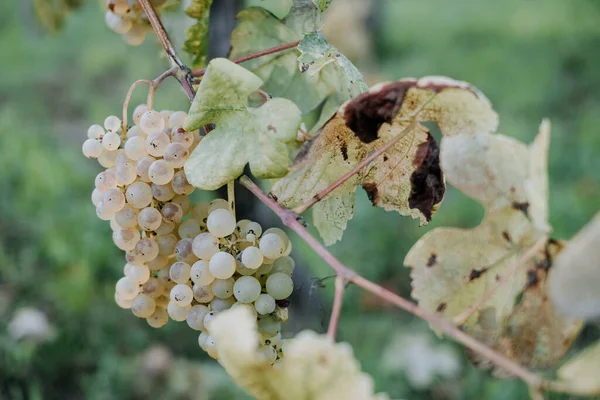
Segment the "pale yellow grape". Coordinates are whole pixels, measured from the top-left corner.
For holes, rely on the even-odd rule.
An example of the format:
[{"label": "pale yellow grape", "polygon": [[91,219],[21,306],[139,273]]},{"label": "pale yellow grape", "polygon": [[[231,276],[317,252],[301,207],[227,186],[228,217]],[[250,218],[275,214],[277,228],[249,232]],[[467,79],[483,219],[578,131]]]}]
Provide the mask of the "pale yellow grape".
[{"label": "pale yellow grape", "polygon": [[271,259],[275,259],[281,256],[285,248],[284,243],[280,236],[275,233],[269,233],[263,235],[260,239],[259,244],[259,248],[262,254],[266,257]]},{"label": "pale yellow grape", "polygon": [[252,221],[247,219],[243,219],[236,222],[236,229],[240,232]]},{"label": "pale yellow grape", "polygon": [[106,168],[110,168],[114,166],[116,157],[119,155],[122,149],[114,150],[116,151],[111,151],[104,149],[103,150],[102,154],[97,158],[98,162],[101,166]]},{"label": "pale yellow grape", "polygon": [[213,337],[209,335],[206,340],[205,342],[205,346],[204,348],[205,350],[211,358],[218,360],[219,356],[218,355],[218,351],[216,345],[216,343]]},{"label": "pale yellow grape", "polygon": [[250,221],[250,222],[246,224],[242,227],[240,229],[240,236],[245,239],[248,234],[253,234],[256,238],[260,237],[262,233],[262,229],[261,225],[256,222]]},{"label": "pale yellow grape", "polygon": [[192,217],[201,223],[205,225],[207,217],[208,217],[208,203],[197,203],[192,209]]},{"label": "pale yellow grape", "polygon": [[121,165],[130,164],[134,164],[133,160],[129,159],[125,153],[123,149],[119,149],[115,158],[115,167]]},{"label": "pale yellow grape", "polygon": [[177,284],[170,292],[170,298],[172,302],[179,306],[185,306],[190,304],[194,298],[192,289],[188,285],[182,284]]},{"label": "pale yellow grape", "polygon": [[117,188],[117,181],[115,176],[113,172],[109,171],[103,171],[98,174],[95,179],[95,186],[99,191],[104,192],[110,189]]},{"label": "pale yellow grape", "polygon": [[118,296],[123,299],[128,300],[132,300],[138,295],[139,291],[139,286],[136,281],[131,278],[127,277],[121,277],[117,282],[115,286],[115,291]]},{"label": "pale yellow grape", "polygon": [[140,239],[140,233],[135,229],[120,229],[114,231],[112,235],[113,241],[118,248],[125,251],[133,250],[136,246]]},{"label": "pale yellow grape", "polygon": [[287,256],[282,256],[274,261],[272,268],[272,273],[279,272],[284,273],[289,276],[291,276],[294,270],[295,266],[295,262],[291,257]]},{"label": "pale yellow grape", "polygon": [[170,221],[163,220],[161,224],[157,230],[154,232],[160,235],[165,235],[171,233],[173,233],[175,228],[175,224]]},{"label": "pale yellow grape", "polygon": [[241,260],[244,265],[248,268],[253,269],[258,269],[262,264],[264,257],[260,250],[257,247],[251,246],[243,250],[241,254]]},{"label": "pale yellow grape", "polygon": [[208,206],[208,214],[212,213],[214,210],[221,209],[225,209],[230,211],[230,207],[228,202],[224,199],[215,199],[210,202]]},{"label": "pale yellow grape", "polygon": [[262,315],[266,315],[270,314],[275,311],[276,305],[275,299],[271,295],[264,293],[266,294],[260,294],[258,298],[255,300],[254,305],[257,313]]},{"label": "pale yellow grape", "polygon": [[102,139],[102,138],[105,133],[105,131],[103,127],[99,125],[96,124],[89,127],[87,133],[87,137],[90,139],[94,139],[98,140]]},{"label": "pale yellow grape", "polygon": [[142,238],[136,245],[134,251],[137,256],[139,256],[137,259],[142,262],[152,261],[158,254],[158,245],[153,238]]},{"label": "pale yellow grape", "polygon": [[154,312],[156,308],[155,300],[151,297],[145,294],[141,293],[136,296],[133,301],[131,306],[131,310],[134,315],[140,318],[147,318],[151,316]]},{"label": "pale yellow grape", "polygon": [[210,311],[210,312],[206,314],[203,321],[204,325],[208,331],[210,331],[212,324],[218,314],[218,312],[214,311]]},{"label": "pale yellow grape", "polygon": [[138,224],[142,230],[149,231],[153,231],[157,229],[161,225],[162,221],[162,216],[160,212],[156,209],[152,207],[146,207],[139,212],[138,217]]},{"label": "pale yellow grape", "polygon": [[193,289],[194,297],[195,300],[200,303],[208,303],[214,298],[214,294],[212,291],[211,287],[208,285],[205,286],[201,285],[194,285]]},{"label": "pale yellow grape", "polygon": [[144,137],[140,136],[135,136],[127,139],[125,143],[124,149],[126,156],[132,160],[136,161],[147,155],[146,146],[146,141]]},{"label": "pale yellow grape", "polygon": [[134,165],[129,163],[121,165],[117,165],[115,168],[115,175],[117,182],[119,186],[124,186],[129,185],[135,181],[137,177],[136,169]]},{"label": "pale yellow grape", "polygon": [[150,276],[150,272],[149,268],[145,265],[139,265],[131,264],[127,263],[124,269],[125,276],[130,278],[134,280],[137,284],[144,284],[149,280]]},{"label": "pale yellow grape", "polygon": [[123,37],[125,42],[129,45],[133,46],[137,46],[143,43],[146,35],[146,30],[144,26],[140,25],[134,25]]},{"label": "pale yellow grape", "polygon": [[159,113],[161,117],[165,122],[165,127],[164,129],[168,128],[167,124],[170,117],[174,112],[175,111],[169,110],[161,110]]},{"label": "pale yellow grape", "polygon": [[230,254],[225,252],[217,252],[210,258],[209,263],[209,267],[210,271],[215,278],[220,279],[227,279],[231,277],[235,272],[236,268],[236,261],[234,257]]},{"label": "pale yellow grape", "polygon": [[148,111],[148,106],[145,104],[141,104],[135,107],[133,114],[133,120],[136,125],[140,125],[140,121],[143,114],[147,111]]},{"label": "pale yellow grape", "polygon": [[159,235],[154,238],[159,246],[159,254],[168,256],[174,253],[175,247],[179,239],[173,234],[167,234],[163,235]]},{"label": "pale yellow grape", "polygon": [[211,311],[219,312],[222,311],[226,310],[232,307],[235,302],[235,300],[233,297],[229,297],[225,299],[221,299],[216,297],[210,301],[210,307]]},{"label": "pale yellow grape", "polygon": [[232,277],[227,279],[216,279],[212,282],[211,286],[213,293],[217,298],[222,299],[227,299],[233,295],[233,290],[235,281]]},{"label": "pale yellow grape", "polygon": [[96,188],[93,189],[91,197],[93,205],[96,206],[97,206],[100,201],[102,201],[103,197],[103,192],[102,192]]},{"label": "pale yellow grape", "polygon": [[276,361],[277,357],[277,352],[272,346],[266,345],[261,347],[258,350],[258,355],[259,359],[261,359],[270,364],[272,364]]},{"label": "pale yellow grape", "polygon": [[181,207],[183,214],[184,215],[189,214],[188,213],[191,209],[191,201],[189,197],[184,195],[177,195],[172,199],[172,203],[177,204]]},{"label": "pale yellow grape", "polygon": [[[181,261],[176,262],[170,267],[169,272],[170,278],[175,282],[179,284],[183,284],[187,282],[190,278],[190,272],[191,268],[189,264]],[[191,288],[190,291],[191,294]]]},{"label": "pale yellow grape", "polygon": [[96,214],[98,218],[105,221],[109,221],[112,217],[113,218],[115,213],[111,211],[104,206],[103,201],[101,201],[97,204],[96,209]]},{"label": "pale yellow grape", "polygon": [[111,212],[116,213],[123,209],[125,205],[125,197],[121,190],[113,188],[108,190],[104,192],[102,201],[106,210]]},{"label": "pale yellow grape", "polygon": [[159,254],[152,260],[147,262],[146,265],[152,270],[159,270],[166,267],[169,262],[169,258],[165,255]]},{"label": "pale yellow grape", "polygon": [[293,282],[291,278],[286,274],[278,272],[269,276],[266,282],[266,289],[267,293],[271,295],[276,300],[281,300],[286,298],[290,296],[293,291]]},{"label": "pale yellow grape", "polygon": [[188,195],[192,193],[196,188],[188,182],[185,172],[182,170],[175,173],[171,183],[174,192],[180,195]]},{"label": "pale yellow grape", "polygon": [[169,268],[165,268],[158,271],[157,270],[156,276],[163,284],[165,292],[170,292],[170,291],[176,284],[171,279],[169,273]]},{"label": "pale yellow grape", "polygon": [[162,185],[158,185],[152,182],[152,193],[154,198],[159,201],[164,202],[170,201],[176,195],[172,188],[170,184]]},{"label": "pale yellow grape", "polygon": [[140,124],[141,129],[149,134],[161,133],[165,127],[165,122],[160,113],[154,110],[148,110],[141,116],[140,120]]},{"label": "pale yellow grape", "polygon": [[235,302],[231,307],[231,309],[241,308],[245,309],[252,315],[252,319],[256,319],[257,317],[257,312],[255,308],[252,304],[248,304],[237,302]]},{"label": "pale yellow grape", "polygon": [[187,324],[193,329],[196,330],[201,331],[206,329],[204,325],[204,319],[206,315],[211,311],[207,306],[203,305],[195,305],[190,308],[187,314],[186,319]]},{"label": "pale yellow grape", "polygon": [[189,304],[185,306],[180,306],[171,300],[167,306],[167,310],[170,318],[178,322],[185,321],[187,317],[187,314],[191,308],[191,305]]},{"label": "pale yellow grape", "polygon": [[123,229],[121,226],[120,227],[116,221],[116,219],[114,215],[110,220],[110,227],[113,232],[119,230]]},{"label": "pale yellow grape", "polygon": [[96,158],[101,155],[103,151],[103,147],[101,142],[95,139],[87,139],[82,146],[82,151],[84,155],[88,158]]},{"label": "pale yellow grape", "polygon": [[126,195],[127,203],[134,208],[139,209],[147,207],[151,203],[152,199],[152,192],[151,188],[146,182],[136,181],[129,186],[126,191]]},{"label": "pale yellow grape", "polygon": [[184,214],[182,208],[178,204],[174,203],[168,203],[163,206],[161,210],[162,215],[165,220],[176,223],[180,221],[180,220]]},{"label": "pale yellow grape", "polygon": [[115,219],[118,225],[126,229],[135,227],[137,224],[137,220],[138,210],[135,209],[128,204],[125,204],[121,210],[115,214]]},{"label": "pale yellow grape", "polygon": [[188,218],[188,219],[184,221],[179,225],[178,229],[178,233],[181,238],[185,238],[192,239],[196,237],[197,235],[201,233],[200,225],[196,220],[192,218]]},{"label": "pale yellow grape", "polygon": [[105,149],[109,151],[113,151],[119,148],[121,141],[120,137],[117,133],[113,132],[107,132],[103,137],[102,141],[102,145]]},{"label": "pale yellow grape", "polygon": [[257,270],[254,270],[246,267],[239,261],[237,261],[236,266],[236,272],[243,276],[247,276],[255,274]]},{"label": "pale yellow grape", "polygon": [[121,120],[116,116],[112,115],[107,117],[104,122],[104,127],[106,130],[114,133],[119,131],[121,127]]},{"label": "pale yellow grape", "polygon": [[171,115],[168,120],[167,126],[170,128],[178,127],[179,126],[183,126],[185,121],[187,117],[187,113],[182,111],[176,111],[171,114]]},{"label": "pale yellow grape", "polygon": [[152,327],[155,328],[160,328],[166,325],[168,322],[169,317],[166,309],[164,308],[159,308],[157,307],[154,312],[150,317],[146,318],[147,323]]},{"label": "pale yellow grape", "polygon": [[209,336],[207,332],[203,331],[204,332],[201,332],[198,338],[198,343],[201,349],[205,351],[206,351],[205,349],[206,341],[208,337]]},{"label": "pale yellow grape", "polygon": [[133,299],[125,299],[121,297],[116,293],[115,294],[115,301],[117,305],[121,308],[126,309],[130,309],[133,301]]},{"label": "pale yellow grape", "polygon": [[276,320],[272,316],[268,316],[258,320],[258,330],[260,335],[268,338],[272,338],[279,334],[281,330],[281,322]]},{"label": "pale yellow grape", "polygon": [[146,139],[146,149],[148,153],[152,156],[157,157],[162,157],[170,141],[169,137],[164,133],[160,132],[158,133],[150,134]]},{"label": "pale yellow grape", "polygon": [[108,9],[110,10],[116,14],[121,15],[126,15],[130,11],[129,7],[128,2],[127,0],[109,0],[107,1]]},{"label": "pale yellow grape", "polygon": [[138,125],[130,127],[127,131],[126,138],[130,139],[134,137],[139,137],[143,139],[142,143],[144,144],[144,152],[146,152],[145,147],[145,137],[146,139],[147,134],[145,132],[144,133]]},{"label": "pale yellow grape", "polygon": [[[236,280],[233,289],[234,295],[237,300],[242,303],[252,303],[258,298],[261,293],[261,285],[257,279],[251,276],[242,276]],[[213,284],[213,292],[214,290],[214,282]]]},{"label": "pale yellow grape", "polygon": [[191,147],[194,142],[194,136],[192,133],[185,131],[181,126],[177,126],[172,129],[171,136],[171,141],[174,143],[179,143],[188,149]]},{"label": "pale yellow grape", "polygon": [[182,239],[177,242],[175,247],[174,254],[177,260],[183,261],[189,264],[193,264],[197,259],[192,250],[192,239]]},{"label": "pale yellow grape", "polygon": [[168,163],[171,167],[176,168],[182,168],[189,156],[189,152],[187,148],[183,145],[178,143],[170,143],[166,148],[163,157],[164,157],[164,161]]},{"label": "pale yellow grape", "polygon": [[172,179],[174,175],[174,169],[164,160],[158,160],[151,164],[148,170],[148,176],[152,182],[158,185],[165,185],[169,183]]},{"label": "pale yellow grape", "polygon": [[207,221],[207,227],[210,233],[217,237],[224,237],[229,235],[233,233],[235,229],[236,225],[235,219],[232,214],[228,209],[217,209],[209,213]]},{"label": "pale yellow grape", "polygon": [[192,265],[190,272],[190,276],[192,281],[196,284],[201,286],[205,286],[211,284],[215,279],[215,278],[210,271],[208,261],[204,260],[199,260]]},{"label": "pale yellow grape", "polygon": [[219,239],[215,237],[209,233],[202,233],[193,238],[192,248],[194,253],[199,259],[206,260],[210,260],[213,255],[219,251]]},{"label": "pale yellow grape", "polygon": [[142,287],[142,292],[151,297],[156,298],[160,296],[164,293],[164,288],[163,284],[159,279],[155,278],[150,278]]},{"label": "pale yellow grape", "polygon": [[150,179],[148,175],[148,170],[151,164],[156,160],[154,157],[150,156],[145,156],[143,157],[137,161],[136,166],[136,172],[138,176],[139,176],[141,181],[146,182],[150,182]]},{"label": "pale yellow grape", "polygon": [[274,233],[278,235],[282,240],[284,244],[285,249],[289,243],[289,238],[286,233],[282,229],[274,227],[272,227],[263,232],[263,236],[270,233]]},{"label": "pale yellow grape", "polygon": [[272,271],[273,267],[274,264],[272,263],[267,264],[263,263],[258,269],[254,270],[255,274],[255,276],[261,276],[269,274]]}]

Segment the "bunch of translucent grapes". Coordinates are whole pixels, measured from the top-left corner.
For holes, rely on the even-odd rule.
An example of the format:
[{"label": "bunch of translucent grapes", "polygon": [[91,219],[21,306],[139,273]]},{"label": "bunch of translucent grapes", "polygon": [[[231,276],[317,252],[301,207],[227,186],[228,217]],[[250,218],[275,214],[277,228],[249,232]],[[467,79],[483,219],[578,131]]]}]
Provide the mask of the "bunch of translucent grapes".
[{"label": "bunch of translucent grapes", "polygon": [[217,313],[232,307],[245,307],[256,315],[261,338],[261,354],[273,363],[282,355],[281,323],[287,319],[287,299],[293,291],[292,274],[295,262],[290,258],[291,244],[286,234],[278,228],[263,230],[258,223],[247,220],[236,221],[227,201],[220,199],[192,206],[189,196],[195,188],[188,183],[182,167],[200,139],[199,132],[187,132],[181,127],[187,116],[185,112],[148,110],[144,104],[135,108],[133,116],[135,126],[129,128],[124,137],[119,118],[112,116],[105,119],[104,126],[92,125],[82,149],[85,156],[96,159],[106,170],[98,174],[92,196],[98,218],[110,221],[114,243],[127,254],[124,275],[116,284],[115,299],[120,307],[131,310],[136,317],[145,318],[150,326],[157,328],[164,326],[169,320],[186,321],[191,328],[200,331],[199,344],[212,358],[219,358],[210,333],[210,325]]},{"label": "bunch of translucent grapes", "polygon": [[[153,31],[144,11],[139,4],[137,0],[106,0],[106,8],[105,21],[107,26],[112,30],[122,36],[125,42],[131,45],[136,46],[144,42],[146,34]],[[150,0],[152,4],[157,10],[166,3],[166,0]]]}]

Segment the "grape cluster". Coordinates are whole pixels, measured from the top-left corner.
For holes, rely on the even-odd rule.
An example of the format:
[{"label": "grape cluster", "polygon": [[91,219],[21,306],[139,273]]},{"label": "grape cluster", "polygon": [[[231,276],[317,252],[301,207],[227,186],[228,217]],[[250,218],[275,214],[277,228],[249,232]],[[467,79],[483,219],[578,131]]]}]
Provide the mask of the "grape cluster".
[{"label": "grape cluster", "polygon": [[[106,0],[106,6],[107,10],[105,16],[105,22],[108,27],[115,32],[123,36],[124,41],[129,44],[135,46],[140,45],[144,41],[146,34],[153,31],[144,11],[139,5],[137,0]],[[150,1],[156,9],[161,6],[167,1],[161,0]]]},{"label": "grape cluster", "polygon": [[274,362],[282,356],[281,323],[287,319],[288,298],[293,290],[292,273],[294,269],[290,240],[282,229],[272,228],[263,231],[261,225],[249,220],[236,220],[228,202],[223,199],[192,205],[189,196],[195,189],[187,180],[182,166],[201,139],[198,131],[188,132],[181,127],[188,114],[180,111],[154,111],[141,104],[133,113],[134,126],[128,129],[124,138],[121,121],[114,115],[105,119],[104,126],[92,125],[82,149],[85,157],[94,158],[107,169],[97,175],[92,196],[98,218],[110,221],[114,244],[126,252],[124,275],[116,284],[115,299],[119,306],[146,320],[151,327],[163,327],[169,320],[184,321],[193,329],[200,331],[199,344],[211,357],[218,359],[214,340],[210,335],[210,325],[218,312],[234,307],[244,307],[256,316],[261,337],[261,352],[267,360]]}]

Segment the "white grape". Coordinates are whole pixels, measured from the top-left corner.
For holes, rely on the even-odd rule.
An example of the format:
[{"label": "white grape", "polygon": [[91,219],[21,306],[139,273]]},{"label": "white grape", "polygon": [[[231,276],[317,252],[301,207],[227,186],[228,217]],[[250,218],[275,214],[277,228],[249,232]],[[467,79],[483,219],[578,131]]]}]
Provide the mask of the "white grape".
[{"label": "white grape", "polygon": [[182,127],[177,126],[172,129],[171,136],[171,141],[174,143],[179,143],[188,149],[191,147],[194,142],[194,135],[190,132],[185,131]]},{"label": "white grape", "polygon": [[152,207],[146,207],[139,212],[138,217],[138,224],[142,230],[149,231],[153,231],[157,229],[161,224],[162,220],[162,216],[160,212],[156,209]]},{"label": "white grape", "polygon": [[135,181],[137,177],[136,169],[134,165],[130,163],[125,163],[121,165],[116,165],[115,171],[115,175],[117,182],[119,186],[124,186],[129,185]]},{"label": "white grape", "polygon": [[267,363],[272,364],[277,360],[277,352],[273,347],[269,345],[261,346],[258,350],[258,357],[263,360]]},{"label": "white grape", "polygon": [[128,139],[128,140],[134,137],[139,137],[143,139],[142,143],[144,144],[144,152],[146,152],[145,147],[145,137],[146,139],[147,134],[139,128],[140,127],[136,125],[131,127],[127,130],[126,138]]},{"label": "white grape", "polygon": [[199,336],[198,339],[198,343],[201,349],[205,351],[206,343],[207,339],[209,336],[207,332],[203,331],[202,331]]},{"label": "white grape", "polygon": [[192,239],[196,237],[201,231],[198,221],[192,218],[188,218],[180,224],[178,229],[178,233],[181,238],[187,238]]},{"label": "white grape", "polygon": [[209,233],[201,233],[195,237],[192,244],[192,248],[194,253],[199,259],[206,260],[210,260],[213,255],[219,251],[219,239],[215,237]]},{"label": "white grape", "polygon": [[159,235],[166,235],[173,232],[175,227],[174,223],[170,221],[163,220],[161,224],[158,229],[154,231]]},{"label": "white grape", "polygon": [[148,175],[151,181],[156,184],[161,185],[165,185],[171,181],[174,175],[174,169],[164,160],[158,160],[151,164],[148,170]]},{"label": "white grape", "polygon": [[181,207],[183,214],[184,215],[189,214],[188,213],[191,209],[191,201],[189,197],[187,196],[181,195],[177,195],[172,199],[172,203],[177,204]]},{"label": "white grape", "polygon": [[211,286],[213,293],[217,298],[224,299],[231,297],[233,294],[233,290],[235,281],[232,277],[227,279],[216,279],[212,282]]},{"label": "white grape", "polygon": [[188,195],[192,193],[196,188],[188,182],[185,172],[182,170],[175,173],[172,180],[171,184],[174,192],[180,195]]},{"label": "white grape", "polygon": [[278,272],[269,276],[266,282],[266,292],[275,298],[273,299],[280,300],[284,299],[290,296],[293,291],[293,287],[294,287],[292,279],[288,275],[283,273]]},{"label": "white grape", "polygon": [[228,202],[226,200],[222,199],[218,199],[212,200],[208,205],[208,214],[212,213],[214,210],[221,209],[225,209],[230,211],[230,207]]},{"label": "white grape", "polygon": [[148,110],[141,116],[140,121],[140,128],[149,134],[161,133],[165,127],[165,122],[160,113],[154,110]]},{"label": "white grape", "polygon": [[279,334],[281,330],[281,322],[269,316],[269,317],[262,318],[258,320],[258,330],[261,336],[268,338],[272,338]]},{"label": "white grape", "polygon": [[151,203],[152,199],[152,191],[150,187],[147,183],[136,181],[129,186],[126,191],[126,197],[128,204],[137,209],[145,208]]},{"label": "white grape", "polygon": [[103,201],[101,201],[97,204],[96,209],[96,214],[98,218],[105,221],[109,221],[110,219],[114,217],[115,214],[104,206]]},{"label": "white grape", "polygon": [[235,282],[233,292],[234,290],[234,295],[237,300],[242,303],[252,303],[258,298],[261,293],[261,285],[257,279],[251,276],[242,276]]},{"label": "white grape", "polygon": [[112,171],[103,171],[96,176],[95,181],[95,186],[99,191],[104,192],[110,189],[117,188],[117,181],[115,175]]},{"label": "white grape", "polygon": [[250,222],[246,224],[242,227],[240,227],[240,236],[244,238],[249,234],[253,234],[256,238],[260,237],[262,233],[262,229],[261,225],[256,222],[250,221]]},{"label": "white grape", "polygon": [[116,157],[120,154],[121,150],[121,149],[113,151],[109,151],[104,148],[102,154],[97,158],[98,162],[101,166],[106,168],[110,168],[114,166]]},{"label": "white grape", "polygon": [[124,150],[126,155],[132,160],[136,161],[147,155],[146,146],[146,141],[144,137],[140,136],[135,136],[128,139],[125,143]]},{"label": "white grape", "polygon": [[262,236],[259,242],[259,248],[262,254],[266,257],[271,259],[275,259],[281,256],[285,248],[284,243],[280,236],[275,233],[269,233]]},{"label": "white grape", "polygon": [[121,226],[120,227],[116,221],[116,214],[110,219],[109,223],[110,227],[113,232],[117,230],[123,229]]},{"label": "white grape", "polygon": [[258,276],[263,276],[268,274],[272,271],[273,267],[273,263],[265,264],[264,262],[258,269],[254,270],[255,274],[255,276],[260,277]]},{"label": "white grape", "polygon": [[134,315],[140,318],[147,318],[151,316],[154,312],[156,308],[156,304],[154,299],[142,293],[137,295],[134,299],[132,303],[131,310]]},{"label": "white grape", "polygon": [[206,220],[208,216],[208,203],[197,203],[192,209],[192,217],[198,221],[205,226]]},{"label": "white grape", "polygon": [[140,240],[140,236],[139,232],[135,229],[120,229],[114,231],[112,237],[113,237],[113,241],[118,248],[125,251],[133,250],[139,241]]},{"label": "white grape", "polygon": [[148,267],[152,270],[161,270],[161,269],[166,267],[169,262],[169,258],[165,255],[159,254],[153,260],[149,261],[146,263]]},{"label": "white grape", "polygon": [[119,148],[119,146],[121,141],[120,137],[117,133],[108,131],[104,136],[102,140],[102,145],[106,150],[113,151]]},{"label": "white grape", "polygon": [[182,168],[189,156],[189,152],[187,148],[183,145],[179,143],[169,143],[165,149],[163,157],[164,157],[164,161],[168,163],[171,167],[176,168]]},{"label": "white grape", "polygon": [[194,297],[192,289],[188,285],[182,284],[177,284],[170,292],[170,298],[172,302],[179,306],[185,306],[189,305],[192,301]]},{"label": "white grape", "polygon": [[141,181],[146,182],[150,182],[150,179],[148,175],[148,170],[151,164],[156,160],[154,157],[150,156],[145,156],[143,157],[137,161],[136,166],[136,170],[137,174],[140,178]]},{"label": "white grape", "polygon": [[235,219],[232,214],[228,209],[216,209],[208,215],[207,223],[207,227],[210,233],[217,237],[224,237],[229,235],[233,233],[235,229],[236,225]]},{"label": "white grape", "polygon": [[216,345],[216,343],[213,337],[209,335],[206,340],[205,343],[205,350],[211,358],[218,360],[219,356],[218,355],[218,351]]},{"label": "white grape", "polygon": [[271,295],[264,293],[266,294],[260,294],[258,298],[255,300],[254,305],[257,313],[262,315],[266,315],[270,314],[275,311],[276,305],[275,299]]},{"label": "white grape", "polygon": [[146,318],[147,323],[152,327],[155,328],[160,328],[167,324],[168,322],[169,317],[167,311],[163,308],[159,308],[157,307],[154,312],[150,317]]},{"label": "white grape", "polygon": [[218,314],[219,313],[215,311],[211,311],[205,315],[203,323],[204,323],[205,328],[209,331],[210,331],[212,324]]},{"label": "white grape", "polygon": [[282,256],[274,261],[272,268],[272,273],[279,272],[284,273],[291,277],[295,267],[295,262],[291,257],[287,256]]},{"label": "white grape", "polygon": [[175,246],[174,254],[177,260],[187,262],[185,263],[192,264],[197,260],[192,250],[192,239],[181,239]]},{"label": "white grape", "polygon": [[144,41],[146,34],[146,30],[144,26],[138,25],[134,25],[123,37],[125,41],[129,45],[136,46],[140,45]]},{"label": "white grape", "polygon": [[236,267],[236,272],[243,276],[255,275],[253,274],[255,274],[257,270],[255,270],[248,268],[242,263],[238,261]]},{"label": "white grape", "polygon": [[169,137],[164,133],[160,132],[158,133],[150,134],[146,139],[146,149],[148,153],[152,156],[158,157],[162,157],[170,141]]},{"label": "white grape", "polygon": [[158,254],[158,245],[153,238],[142,238],[136,245],[133,254],[133,260],[129,262],[137,261],[133,263],[146,262],[153,260]]},{"label": "white grape", "polygon": [[115,213],[119,212],[125,205],[125,197],[121,190],[117,189],[109,189],[104,192],[102,201],[106,210],[110,212]]},{"label": "white grape", "polygon": [[182,208],[177,204],[173,203],[169,203],[162,206],[161,213],[164,219],[168,221],[175,222],[175,223],[179,222],[183,215],[184,214]]},{"label": "white grape", "polygon": [[173,234],[166,234],[164,235],[159,235],[155,237],[155,239],[159,247],[159,254],[168,256],[174,253],[175,247],[179,239]]},{"label": "white grape", "polygon": [[135,107],[133,114],[133,120],[135,124],[139,126],[142,115],[147,111],[148,111],[148,106],[145,104],[141,104]]},{"label": "white grape", "polygon": [[142,292],[147,295],[153,298],[157,298],[164,293],[164,288],[163,284],[159,279],[155,278],[150,278],[147,282],[143,284],[142,288]]},{"label": "white grape", "polygon": [[116,14],[108,10],[105,15],[105,22],[108,27],[115,32],[119,34],[124,34],[128,32],[131,28],[133,24],[132,20]]},{"label": "white grape", "polygon": [[234,257],[230,254],[225,252],[216,252],[210,259],[209,263],[209,267],[210,271],[215,278],[220,279],[226,279],[231,277],[235,273],[236,267],[236,261]]},{"label": "white grape", "polygon": [[215,278],[210,271],[208,262],[204,260],[199,260],[192,265],[190,273],[191,279],[194,283],[203,286],[211,284],[215,279]]},{"label": "white grape", "polygon": [[[169,272],[170,277],[175,283],[182,284],[187,283],[190,278],[190,272],[191,268],[189,264],[181,261],[176,262],[170,267]],[[191,288],[190,291],[191,293]]]},{"label": "white grape", "polygon": [[125,299],[119,296],[118,293],[115,293],[115,301],[117,305],[121,308],[126,309],[130,309],[133,301],[133,299]]},{"label": "white grape", "polygon": [[117,117],[113,115],[107,117],[104,122],[104,127],[107,131],[114,132],[118,132],[121,127],[121,120]]},{"label": "white grape", "polygon": [[133,279],[136,283],[140,284],[144,284],[149,280],[150,276],[150,271],[148,267],[144,265],[138,265],[126,263],[124,270],[125,276]]},{"label": "white grape", "polygon": [[201,285],[194,285],[193,289],[194,297],[195,300],[200,303],[207,303],[211,301],[214,297],[214,293],[212,291],[211,287],[208,285],[203,286]]},{"label": "white grape", "polygon": [[161,117],[165,122],[165,131],[168,127],[167,124],[170,117],[174,112],[175,111],[170,110],[163,110],[159,112],[159,113]]},{"label": "white grape", "polygon": [[167,126],[170,128],[178,127],[179,126],[183,126],[185,121],[187,118],[187,113],[182,111],[174,111],[170,116],[168,120]]},{"label": "white grape", "polygon": [[211,311],[207,306],[203,305],[195,305],[190,308],[187,314],[186,319],[187,324],[193,329],[199,331],[206,330],[204,323],[204,319],[206,315]]},{"label": "white grape", "polygon": [[258,269],[261,265],[263,261],[264,257],[258,248],[253,246],[250,246],[243,250],[241,254],[241,260],[244,265],[248,268],[253,269]]},{"label": "white grape", "polygon": [[98,140],[102,139],[102,138],[105,133],[104,128],[101,126],[96,124],[89,127],[87,133],[87,137],[90,139],[94,139]]},{"label": "white grape", "polygon": [[185,321],[187,317],[187,314],[191,308],[191,305],[189,304],[185,306],[180,306],[171,300],[168,304],[167,309],[169,315],[171,319],[178,322]]},{"label": "white grape", "polygon": [[132,208],[129,204],[125,204],[122,209],[115,214],[115,219],[118,225],[126,229],[135,227],[137,224],[137,220],[138,210]]},{"label": "white grape", "polygon": [[91,197],[93,205],[96,206],[97,206],[100,201],[102,201],[104,193],[99,190],[96,188],[93,189]]},{"label": "white grape", "polygon": [[103,152],[103,148],[102,144],[99,140],[93,139],[87,139],[82,146],[82,151],[84,155],[88,158],[96,158],[100,156]]},{"label": "white grape", "polygon": [[154,183],[152,185],[152,189],[153,197],[157,200],[162,202],[166,202],[171,200],[175,196],[175,192],[172,189],[170,185],[158,185]]},{"label": "white grape", "polygon": [[215,311],[218,312],[226,310],[232,307],[235,302],[235,300],[231,295],[230,297],[223,299],[222,299],[215,297],[210,301],[210,307],[211,311]]},{"label": "white grape", "polygon": [[132,300],[138,295],[139,291],[139,286],[136,281],[128,277],[121,277],[117,282],[115,288],[116,294],[121,298],[127,300]]}]

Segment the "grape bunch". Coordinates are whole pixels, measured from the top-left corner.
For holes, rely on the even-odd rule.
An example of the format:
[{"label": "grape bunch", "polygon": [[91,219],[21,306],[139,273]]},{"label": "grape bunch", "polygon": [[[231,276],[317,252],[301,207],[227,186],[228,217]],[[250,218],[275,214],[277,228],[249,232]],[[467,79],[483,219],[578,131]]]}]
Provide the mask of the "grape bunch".
[{"label": "grape bunch", "polygon": [[106,170],[97,175],[92,196],[98,218],[110,221],[113,240],[117,247],[126,252],[124,275],[116,284],[115,301],[120,307],[131,310],[136,317],[145,318],[150,326],[160,328],[170,320],[185,321],[194,330],[200,331],[199,344],[211,357],[218,359],[214,340],[210,335],[210,326],[218,312],[235,307],[244,307],[256,316],[261,340],[260,353],[273,363],[282,356],[281,323],[287,319],[288,298],[293,290],[292,273],[294,269],[290,241],[285,232],[277,228],[263,229],[259,223],[248,220],[237,221],[227,200],[221,199],[192,205],[189,195],[195,190],[187,181],[183,166],[189,155],[201,139],[198,131],[188,132],[181,128],[188,114],[181,111],[155,111],[141,104],[133,112],[134,125],[123,134],[121,121],[114,115],[105,119],[104,126],[92,125],[81,150],[87,158],[95,158]]},{"label": "grape bunch", "polygon": [[[145,13],[136,0],[106,0],[106,6],[107,10],[105,16],[105,23],[110,29],[122,36],[125,42],[133,46],[140,45],[144,41],[146,34],[153,31]],[[151,2],[157,10],[167,2],[164,0],[152,0]]]}]

